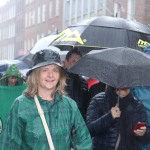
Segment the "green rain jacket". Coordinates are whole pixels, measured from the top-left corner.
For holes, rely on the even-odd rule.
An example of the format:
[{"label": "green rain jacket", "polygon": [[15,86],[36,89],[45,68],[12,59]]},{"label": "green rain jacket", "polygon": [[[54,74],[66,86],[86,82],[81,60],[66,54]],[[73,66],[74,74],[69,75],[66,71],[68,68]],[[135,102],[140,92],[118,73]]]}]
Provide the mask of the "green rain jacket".
[{"label": "green rain jacket", "polygon": [[14,76],[18,77],[17,85],[22,85],[23,83],[23,79],[20,72],[19,71],[16,65],[14,64],[10,66],[6,71],[0,80],[0,85],[5,86],[9,85],[8,84],[7,79],[9,76]]},{"label": "green rain jacket", "polygon": [[[73,144],[75,150],[92,150],[92,143],[90,135],[85,123],[81,115],[75,102],[71,99],[64,95],[61,100],[58,94],[55,94],[55,98],[54,103],[48,102],[50,101],[42,100],[39,96],[38,98],[44,113],[48,126],[50,130],[55,149],[56,150],[70,150]],[[50,150],[48,143],[44,128],[39,115],[34,99],[29,99],[24,95],[22,95],[16,99],[12,106],[6,125],[6,127],[0,139],[0,150]]]}]

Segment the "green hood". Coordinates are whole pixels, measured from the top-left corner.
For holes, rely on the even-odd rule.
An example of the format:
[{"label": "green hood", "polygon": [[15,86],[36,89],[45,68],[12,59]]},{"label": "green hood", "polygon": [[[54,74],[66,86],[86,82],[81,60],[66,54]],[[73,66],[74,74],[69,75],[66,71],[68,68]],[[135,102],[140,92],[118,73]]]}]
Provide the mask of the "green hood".
[{"label": "green hood", "polygon": [[0,85],[7,86],[8,85],[7,82],[7,78],[10,76],[14,76],[18,77],[18,80],[17,85],[22,85],[23,83],[23,79],[20,72],[19,71],[16,65],[14,65],[14,64],[10,66],[6,71],[0,80]]}]

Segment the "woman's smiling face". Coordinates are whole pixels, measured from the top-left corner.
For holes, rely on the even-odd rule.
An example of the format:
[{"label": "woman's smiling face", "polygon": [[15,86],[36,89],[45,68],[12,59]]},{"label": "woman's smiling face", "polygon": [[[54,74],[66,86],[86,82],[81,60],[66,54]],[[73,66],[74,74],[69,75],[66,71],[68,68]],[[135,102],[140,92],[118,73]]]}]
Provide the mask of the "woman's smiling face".
[{"label": "woman's smiling face", "polygon": [[55,91],[56,90],[56,86],[58,83],[60,78],[60,74],[59,67],[56,65],[52,64],[52,65],[45,66],[40,68],[39,76],[38,89],[42,89],[41,88],[43,89]]}]

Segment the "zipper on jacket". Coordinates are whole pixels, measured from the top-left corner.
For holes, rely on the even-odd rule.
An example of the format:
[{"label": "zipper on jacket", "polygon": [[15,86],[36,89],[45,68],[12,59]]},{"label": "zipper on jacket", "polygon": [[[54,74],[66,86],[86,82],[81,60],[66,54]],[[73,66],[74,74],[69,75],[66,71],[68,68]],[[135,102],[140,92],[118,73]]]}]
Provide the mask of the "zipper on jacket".
[{"label": "zipper on jacket", "polygon": [[120,132],[115,146],[115,150],[117,150],[119,146],[120,140]]}]

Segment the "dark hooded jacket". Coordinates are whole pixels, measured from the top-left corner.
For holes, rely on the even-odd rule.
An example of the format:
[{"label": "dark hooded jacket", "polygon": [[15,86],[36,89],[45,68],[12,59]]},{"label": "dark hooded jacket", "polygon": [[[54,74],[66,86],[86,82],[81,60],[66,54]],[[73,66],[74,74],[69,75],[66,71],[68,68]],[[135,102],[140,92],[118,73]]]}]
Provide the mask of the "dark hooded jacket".
[{"label": "dark hooded jacket", "polygon": [[[120,133],[120,137],[119,148],[116,150],[136,150],[140,149],[139,146],[140,143],[146,143],[150,142],[150,129],[148,125],[147,116],[143,105],[139,100],[135,100],[132,95],[131,93],[125,97],[121,99],[120,100],[119,107],[121,111],[121,115],[120,118],[114,119],[113,118],[111,114],[110,109],[116,105],[118,96],[117,95],[113,88],[108,88],[105,93],[100,93],[95,96],[92,100],[88,108],[87,113],[87,125],[91,134],[93,138],[93,149],[96,150],[114,150],[119,135]],[[136,136],[132,131],[137,122],[145,122],[147,127],[147,130],[144,136]]]},{"label": "dark hooded jacket", "polygon": [[23,76],[22,78],[21,74],[18,69],[16,65],[14,64],[10,66],[6,71],[0,80],[0,85],[5,86],[9,85],[8,84],[8,77],[12,76],[16,76],[18,79],[16,85],[22,85],[23,83]]},{"label": "dark hooded jacket", "polygon": [[76,74],[70,73],[66,71],[67,80],[66,84],[67,83],[66,89],[65,89],[67,93],[67,95],[71,98],[76,102],[81,113],[84,119],[85,119],[86,111],[87,111],[88,99],[88,86],[86,80],[80,76]]}]

